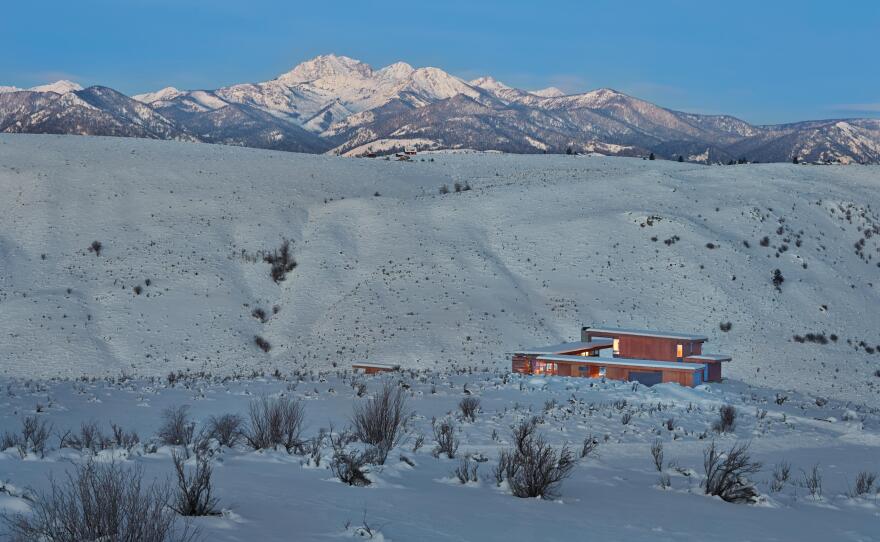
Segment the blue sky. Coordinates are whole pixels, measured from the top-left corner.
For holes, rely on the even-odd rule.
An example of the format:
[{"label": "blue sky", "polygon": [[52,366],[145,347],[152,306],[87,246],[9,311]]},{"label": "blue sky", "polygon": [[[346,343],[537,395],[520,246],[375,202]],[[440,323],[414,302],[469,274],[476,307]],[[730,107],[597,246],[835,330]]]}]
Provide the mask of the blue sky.
[{"label": "blue sky", "polygon": [[758,124],[831,117],[880,116],[880,3],[875,0],[828,1],[617,1],[547,2],[434,0],[430,2],[304,2],[273,0],[44,0],[37,2],[10,0],[0,7],[3,32],[0,44],[0,85],[30,86],[66,77],[85,85],[103,84],[131,94],[170,85],[182,88],[212,88],[233,83],[267,80],[316,55],[330,52],[358,58],[377,68],[401,59],[416,66],[433,65],[467,79],[488,73],[515,87],[538,88],[554,85],[571,92],[607,86],[675,109],[707,113],[729,113]]}]

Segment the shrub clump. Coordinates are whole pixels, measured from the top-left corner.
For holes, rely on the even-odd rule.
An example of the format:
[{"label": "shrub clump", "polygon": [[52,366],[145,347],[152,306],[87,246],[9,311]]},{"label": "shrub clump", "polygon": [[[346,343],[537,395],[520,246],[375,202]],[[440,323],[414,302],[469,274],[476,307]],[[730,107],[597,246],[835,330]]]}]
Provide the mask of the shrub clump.
[{"label": "shrub clump", "polygon": [[280,445],[289,453],[300,449],[303,443],[301,437],[305,417],[304,408],[301,402],[293,398],[284,396],[273,398],[264,395],[259,398],[251,401],[249,408],[249,425],[244,435],[247,442],[254,450],[273,449]]},{"label": "shrub clump", "polygon": [[550,446],[541,435],[536,434],[536,419],[521,422],[513,429],[514,448],[501,451],[495,475],[496,481],[506,481],[513,495],[522,498],[556,498],[559,494],[561,483],[570,476],[576,464],[575,456],[567,445],[557,450]]},{"label": "shrub clump", "polygon": [[296,267],[297,263],[290,253],[290,240],[284,239],[280,248],[264,256],[264,261],[272,266],[270,272],[272,280],[276,283],[282,282],[286,279],[286,275]]},{"label": "shrub clump", "polygon": [[374,396],[359,404],[355,404],[352,420],[354,434],[360,441],[373,447],[375,451],[375,460],[380,464],[384,464],[389,452],[401,442],[404,434],[404,426],[406,419],[406,399],[402,389],[388,382]]},{"label": "shrub clump", "polygon": [[732,432],[735,428],[736,424],[737,412],[735,408],[731,405],[722,405],[719,410],[719,419],[714,422],[713,427],[714,430],[719,433],[725,433]]},{"label": "shrub clump", "polygon": [[757,499],[758,493],[753,484],[748,480],[748,476],[757,473],[762,465],[758,462],[752,461],[748,451],[748,444],[735,444],[727,453],[719,451],[713,441],[704,452],[704,464],[705,478],[703,485],[706,494],[719,497],[726,502],[741,503],[752,503]]},{"label": "shrub clump", "polygon": [[185,526],[178,528],[175,514],[168,508],[169,492],[167,486],[154,483],[148,486],[143,483],[141,467],[126,469],[115,463],[97,463],[89,461],[68,472],[65,480],[60,482],[53,479],[49,491],[38,496],[29,515],[19,514],[4,517],[7,531],[12,540],[33,541],[65,541],[96,540],[135,542],[179,542],[196,540],[196,534]]}]

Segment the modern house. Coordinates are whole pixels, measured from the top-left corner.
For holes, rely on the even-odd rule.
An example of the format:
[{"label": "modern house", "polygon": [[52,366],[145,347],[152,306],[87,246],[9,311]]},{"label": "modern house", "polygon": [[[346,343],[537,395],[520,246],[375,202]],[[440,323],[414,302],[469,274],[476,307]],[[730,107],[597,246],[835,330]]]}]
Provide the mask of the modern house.
[{"label": "modern house", "polygon": [[399,364],[389,364],[363,361],[361,362],[356,362],[352,363],[352,369],[354,373],[369,374],[373,374],[387,372],[397,371],[401,368]]},{"label": "modern house", "polygon": [[684,386],[695,386],[705,382],[721,382],[721,364],[732,359],[728,356],[702,353],[702,344],[707,341],[707,337],[681,333],[615,328],[582,327],[581,341],[526,349],[515,352],[512,359],[512,371],[520,373],[614,379],[639,382],[648,385],[669,382],[674,382]]}]

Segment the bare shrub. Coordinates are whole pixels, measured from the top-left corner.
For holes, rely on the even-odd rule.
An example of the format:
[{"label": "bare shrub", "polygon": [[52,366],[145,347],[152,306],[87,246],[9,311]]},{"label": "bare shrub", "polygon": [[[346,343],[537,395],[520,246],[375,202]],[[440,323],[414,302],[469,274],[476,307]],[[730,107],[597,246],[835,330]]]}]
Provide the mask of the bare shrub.
[{"label": "bare shrub", "polygon": [[663,468],[664,450],[663,443],[660,439],[656,439],[651,446],[651,453],[653,462],[658,472],[662,472]]},{"label": "bare shrub", "polygon": [[562,482],[569,477],[576,464],[575,456],[567,445],[557,450],[548,444],[544,438],[535,432],[536,424],[534,419],[520,422],[513,430],[514,449],[503,451],[499,457],[499,466],[495,472],[496,480],[502,475],[514,495],[521,498],[553,498],[559,495],[559,490]]},{"label": "bare shrub", "polygon": [[262,336],[256,335],[254,337],[254,342],[263,352],[268,353],[271,349],[271,344],[265,339]]},{"label": "bare shrub", "polygon": [[470,396],[462,398],[458,405],[462,415],[462,418],[467,421],[474,422],[476,418],[476,413],[480,406],[480,401],[477,397]]},{"label": "bare shrub", "polygon": [[136,431],[126,432],[121,426],[111,423],[111,427],[115,446],[130,451],[140,443],[140,439]]},{"label": "bare shrub", "polygon": [[218,515],[216,508],[218,499],[212,495],[213,491],[211,478],[212,474],[212,467],[207,456],[197,454],[195,458],[196,466],[190,473],[186,472],[184,457],[174,452],[172,456],[177,480],[177,488],[171,508],[182,516],[205,516]]},{"label": "bare shrub", "polygon": [[713,441],[704,452],[704,469],[706,478],[703,483],[706,494],[716,496],[727,502],[738,503],[753,503],[759,494],[747,476],[757,473],[762,465],[758,462],[752,461],[748,451],[748,443],[733,445],[727,453],[719,451]]},{"label": "bare shrub", "polygon": [[822,495],[822,478],[818,463],[812,467],[810,471],[802,471],[803,479],[803,485],[814,499],[821,499]]},{"label": "bare shrub", "polygon": [[628,425],[631,421],[633,416],[631,412],[627,411],[623,413],[621,417],[621,421],[622,425]]},{"label": "bare shrub", "polygon": [[665,490],[671,487],[671,477],[666,473],[661,473],[658,479],[658,483],[661,488]]},{"label": "bare shrub", "polygon": [[106,439],[101,433],[96,421],[90,421],[81,423],[79,439],[80,449],[95,452],[104,448],[103,444]]},{"label": "bare shrub", "polygon": [[46,448],[51,434],[51,425],[46,421],[40,419],[36,414],[22,419],[20,447],[23,447],[24,452],[29,451],[42,457],[45,455]]},{"label": "bare shrub", "polygon": [[89,248],[89,252],[93,252],[96,256],[100,256],[103,248],[102,242],[95,240],[90,244]]},{"label": "bare shrub", "polygon": [[458,467],[454,469],[453,473],[462,485],[470,482],[478,482],[478,468],[479,464],[469,458],[462,458]]},{"label": "bare shrub", "polygon": [[600,441],[591,434],[584,438],[580,454],[580,459],[585,459],[594,454]]},{"label": "bare shrub", "polygon": [[388,382],[374,396],[359,404],[355,404],[352,419],[354,433],[359,440],[374,447],[378,464],[384,464],[388,454],[393,448],[400,444],[404,434],[404,424],[406,417],[406,400],[402,389]]},{"label": "bare shrub", "polygon": [[219,416],[211,416],[207,422],[206,431],[208,437],[216,439],[221,446],[233,447],[238,443],[242,436],[243,419],[238,415],[234,414],[226,414]]},{"label": "bare shrub", "polygon": [[736,409],[731,405],[722,405],[719,410],[719,418],[713,425],[713,430],[719,433],[726,433],[731,432],[735,429],[737,413]]},{"label": "bare shrub", "polygon": [[301,434],[304,422],[304,409],[301,402],[293,398],[285,396],[273,398],[264,395],[250,402],[249,411],[250,424],[244,435],[249,445],[255,450],[272,449],[279,445],[283,445],[287,452],[291,453],[302,446]]},{"label": "bare shrub", "polygon": [[181,405],[174,407],[170,407],[164,410],[162,414],[163,422],[159,430],[158,435],[159,439],[166,445],[181,446],[187,447],[192,443],[195,424],[189,420],[189,409],[188,405]]},{"label": "bare shrub", "polygon": [[145,487],[142,480],[143,474],[140,467],[126,469],[115,463],[96,463],[89,461],[67,472],[66,480],[59,482],[52,478],[50,490],[37,496],[29,515],[20,514],[3,517],[11,540],[72,542],[78,541],[147,542],[177,542],[196,540],[196,533],[185,526],[178,528],[175,515],[166,505],[168,498],[168,487],[157,483]]},{"label": "bare shrub", "polygon": [[777,493],[781,491],[790,479],[791,464],[784,460],[774,466],[772,474],[772,480],[770,486],[771,491]]},{"label": "bare shrub", "polygon": [[333,449],[333,456],[330,463],[330,469],[339,480],[348,485],[361,487],[371,484],[370,480],[366,476],[366,469],[371,460],[371,454],[365,451],[347,448],[354,436],[344,432],[334,436],[331,429],[331,442]]},{"label": "bare shrub", "polygon": [[865,471],[861,471],[857,476],[855,486],[851,492],[851,496],[856,497],[866,495],[872,492],[876,481],[877,476],[876,473]]},{"label": "bare shrub", "polygon": [[455,434],[456,430],[455,424],[450,420],[444,420],[435,424],[433,428],[435,441],[438,443],[433,452],[436,458],[441,454],[445,454],[450,459],[454,459],[459,446],[459,442]]},{"label": "bare shrub", "polygon": [[271,265],[270,275],[275,283],[283,282],[286,278],[286,275],[296,267],[297,263],[292,256],[290,252],[290,240],[284,239],[280,248],[272,253],[264,255],[264,261]]}]

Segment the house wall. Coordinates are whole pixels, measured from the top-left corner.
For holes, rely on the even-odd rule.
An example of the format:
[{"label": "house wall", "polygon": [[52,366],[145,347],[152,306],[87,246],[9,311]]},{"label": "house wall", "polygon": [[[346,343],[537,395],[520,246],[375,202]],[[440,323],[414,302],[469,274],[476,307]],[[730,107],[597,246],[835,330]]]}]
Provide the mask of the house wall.
[{"label": "house wall", "polygon": [[663,361],[677,361],[677,345],[681,344],[683,348],[683,357],[701,353],[701,342],[699,341],[630,335],[600,332],[588,329],[582,331],[582,341],[588,341],[594,338],[617,338],[619,342],[619,357],[639,359],[647,359]]},{"label": "house wall", "polygon": [[[557,362],[557,376],[599,378],[599,368],[601,363],[587,365],[578,363],[561,362]],[[662,383],[671,382],[690,387],[694,385],[693,371],[687,370],[665,369],[659,371],[662,375]],[[621,367],[607,366],[605,377],[610,380],[617,380],[628,381],[630,371],[643,371],[650,370],[643,367]],[[512,357],[512,371],[517,373],[530,374],[532,361],[536,360],[536,356],[527,356],[523,355]],[[579,367],[586,367],[586,371],[581,371]]]}]

